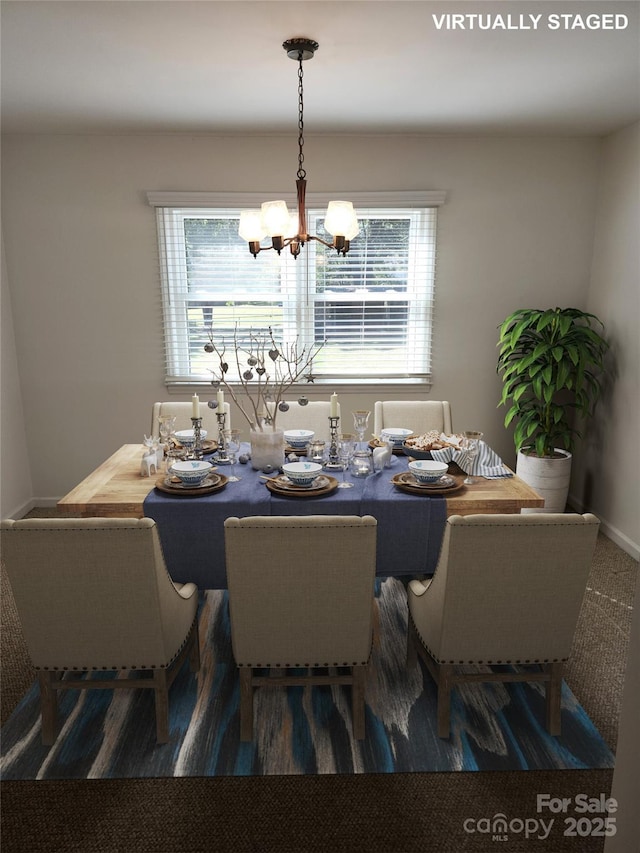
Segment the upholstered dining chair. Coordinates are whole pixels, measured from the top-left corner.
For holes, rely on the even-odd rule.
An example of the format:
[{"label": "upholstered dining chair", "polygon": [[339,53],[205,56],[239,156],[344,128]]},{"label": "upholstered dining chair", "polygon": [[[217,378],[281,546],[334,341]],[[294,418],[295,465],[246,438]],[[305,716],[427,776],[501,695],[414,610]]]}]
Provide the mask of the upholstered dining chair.
[{"label": "upholstered dining chair", "polygon": [[[175,430],[192,429],[191,419],[192,409],[192,402],[169,401],[167,402],[154,402],[152,412],[151,435],[157,438],[159,434],[159,416],[176,416]],[[215,410],[210,408],[206,403],[200,402],[199,408],[202,421],[202,428],[208,431],[207,438],[217,440],[219,429]],[[226,414],[225,423],[225,429],[231,429],[230,403],[224,402],[224,409]]]},{"label": "upholstered dining chair", "polygon": [[453,433],[450,402],[446,401],[377,401],[374,405],[374,421],[373,432],[378,437],[383,427],[391,427],[411,429],[415,434],[423,434],[434,429],[447,434]]},{"label": "upholstered dining chair", "polygon": [[[57,729],[57,691],[69,689],[144,688],[154,690],[157,742],[168,741],[168,689],[188,654],[193,672],[199,669],[199,650],[197,620],[198,593],[195,584],[174,584],[165,567],[155,523],[152,519],[55,518],[43,519],[4,520],[1,525],[2,552],[31,661],[36,669],[40,687],[43,744],[53,744]],[[105,671],[149,670],[151,677],[101,678]],[[100,671],[100,679],[88,677]],[[84,672],[84,680],[73,676]]]},{"label": "upholstered dining chair", "polygon": [[[485,681],[542,681],[545,685],[547,731],[556,736],[561,733],[561,692],[563,665],[569,656],[590,569],[600,521],[592,514],[510,515],[451,516],[447,521],[439,562],[431,581],[410,580],[408,587],[409,626],[406,662],[414,666],[419,652],[437,685],[437,725],[440,738],[450,736],[450,692],[457,683]],[[476,665],[476,672],[460,672],[459,667]],[[509,671],[491,671],[487,668],[508,665]]]},{"label": "upholstered dining chair", "polygon": [[[328,441],[330,437],[330,427],[329,418],[331,405],[329,401],[310,401],[304,406],[300,406],[295,400],[289,403],[289,408],[286,412],[278,411],[276,419],[276,428],[285,430],[294,429],[307,429],[315,431],[315,438]],[[267,404],[270,412],[273,412],[273,404]],[[338,403],[338,415],[340,415],[340,403]]]},{"label": "upholstered dining chair", "polygon": [[[305,685],[350,684],[352,691],[352,722],[355,739],[363,739],[365,732],[364,673],[371,653],[376,553],[376,520],[370,516],[311,516],[304,517],[264,517],[228,518],[225,522],[225,540],[232,646],[240,677],[240,718],[241,740],[250,741],[253,736],[253,687],[280,687]],[[266,669],[282,679],[254,673],[254,669]],[[301,675],[285,672],[293,668],[308,670]],[[332,668],[349,668],[346,674],[335,673]],[[313,674],[319,668],[328,668],[328,674]]]}]

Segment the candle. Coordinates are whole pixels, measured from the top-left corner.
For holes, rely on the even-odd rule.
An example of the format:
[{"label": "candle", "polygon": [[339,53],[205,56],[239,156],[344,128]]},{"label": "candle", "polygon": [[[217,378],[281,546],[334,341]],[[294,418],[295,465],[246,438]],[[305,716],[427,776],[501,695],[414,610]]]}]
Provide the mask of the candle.
[{"label": "candle", "polygon": [[200,418],[199,399],[198,395],[194,394],[192,397],[192,418]]},{"label": "candle", "polygon": [[330,417],[338,417],[338,398],[337,393],[334,392],[331,396],[330,401],[331,404],[330,409]]},{"label": "candle", "polygon": [[218,408],[221,414],[222,413],[224,412],[224,394],[222,389],[219,389],[217,393],[217,398]]}]

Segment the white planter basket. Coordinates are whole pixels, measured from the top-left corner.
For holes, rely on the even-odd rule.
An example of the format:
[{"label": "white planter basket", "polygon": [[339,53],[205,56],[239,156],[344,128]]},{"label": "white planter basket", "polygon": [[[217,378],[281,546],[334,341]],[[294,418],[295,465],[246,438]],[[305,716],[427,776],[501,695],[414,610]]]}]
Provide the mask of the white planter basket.
[{"label": "white planter basket", "polygon": [[544,508],[526,508],[521,510],[522,513],[538,512],[553,513],[561,513],[565,511],[569,488],[571,471],[572,455],[567,451],[555,448],[556,456],[552,458],[529,455],[521,451],[517,454],[516,474],[540,494],[545,500]]}]

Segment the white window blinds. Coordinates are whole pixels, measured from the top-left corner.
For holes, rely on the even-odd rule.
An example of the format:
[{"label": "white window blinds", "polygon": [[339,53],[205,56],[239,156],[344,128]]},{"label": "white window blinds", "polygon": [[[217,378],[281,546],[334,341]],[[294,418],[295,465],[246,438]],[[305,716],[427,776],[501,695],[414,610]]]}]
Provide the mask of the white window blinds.
[{"label": "white window blinds", "polygon": [[[241,343],[271,327],[275,338],[285,345],[296,340],[299,347],[323,344],[311,369],[316,382],[346,383],[382,380],[424,382],[430,379],[436,251],[436,209],[444,200],[444,193],[408,193],[349,194],[357,208],[360,230],[345,258],[314,241],[307,243],[296,260],[287,252],[262,251],[255,259],[237,233],[240,209],[260,204],[257,198],[241,195],[148,193],[149,201],[157,210],[165,337],[167,385],[210,381],[217,365],[213,357],[203,348],[211,334],[219,348],[227,347],[230,381],[237,377],[234,331]],[[308,198],[308,232],[330,239],[323,229],[323,219],[326,203],[322,196]]]}]

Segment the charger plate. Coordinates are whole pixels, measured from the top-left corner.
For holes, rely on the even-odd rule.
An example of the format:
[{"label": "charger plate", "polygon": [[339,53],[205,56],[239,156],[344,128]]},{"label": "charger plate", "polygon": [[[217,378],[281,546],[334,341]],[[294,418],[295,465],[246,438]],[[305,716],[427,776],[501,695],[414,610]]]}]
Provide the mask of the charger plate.
[{"label": "charger plate", "polygon": [[463,478],[446,475],[441,480],[433,484],[420,484],[410,472],[402,472],[393,476],[391,481],[395,486],[403,491],[414,494],[424,495],[445,494],[456,492],[464,487]]},{"label": "charger plate", "polygon": [[286,456],[292,453],[298,456],[302,456],[306,457],[308,448],[307,447],[303,448],[296,448],[286,445],[284,451]]},{"label": "charger plate", "polygon": [[227,477],[217,473],[211,472],[199,486],[185,486],[178,482],[173,482],[174,478],[162,477],[157,480],[155,486],[160,491],[175,496],[194,497],[211,494],[224,488],[228,481]]},{"label": "charger plate", "polygon": [[324,474],[320,474],[310,488],[308,487],[299,486],[287,481],[281,474],[266,481],[267,488],[273,493],[281,496],[292,497],[319,497],[333,492],[338,487],[338,480],[330,475]]},{"label": "charger plate", "polygon": [[[203,453],[211,453],[218,449],[218,441],[211,439],[205,439],[201,442],[202,448]],[[175,449],[187,451],[189,448],[182,444],[176,440],[172,440],[172,444]]]}]

